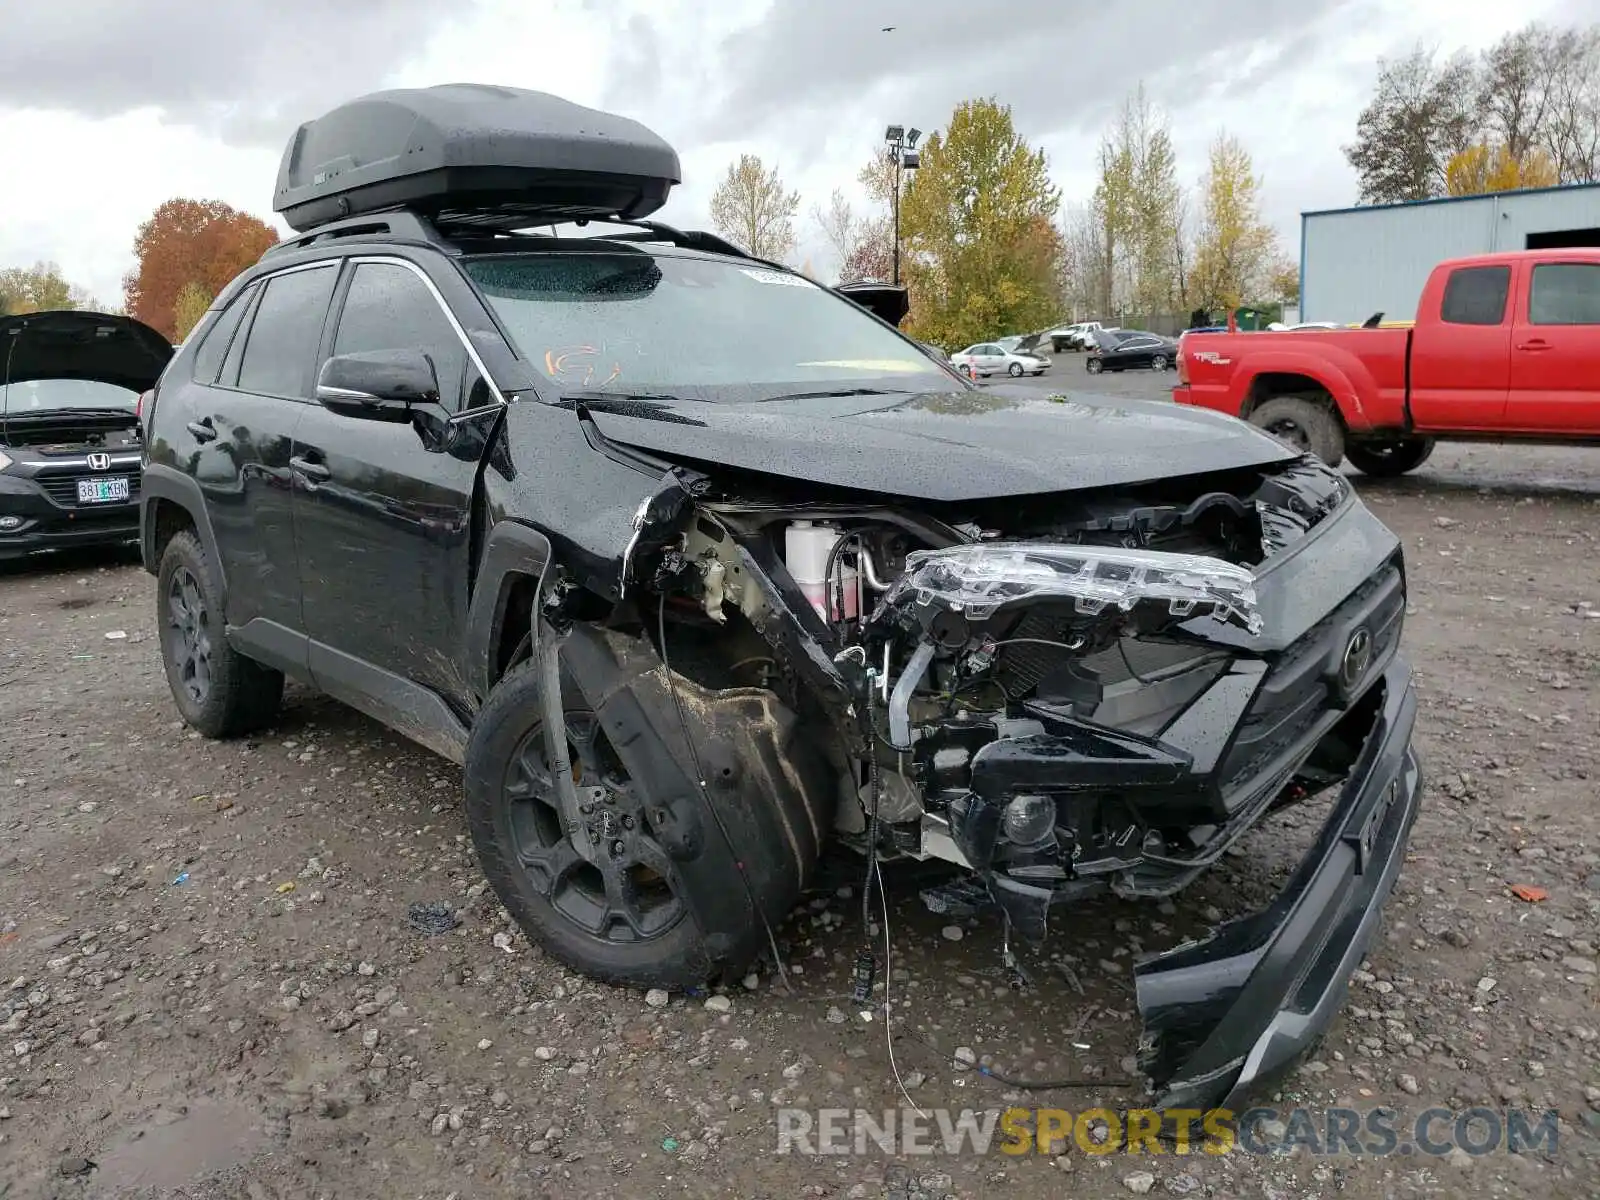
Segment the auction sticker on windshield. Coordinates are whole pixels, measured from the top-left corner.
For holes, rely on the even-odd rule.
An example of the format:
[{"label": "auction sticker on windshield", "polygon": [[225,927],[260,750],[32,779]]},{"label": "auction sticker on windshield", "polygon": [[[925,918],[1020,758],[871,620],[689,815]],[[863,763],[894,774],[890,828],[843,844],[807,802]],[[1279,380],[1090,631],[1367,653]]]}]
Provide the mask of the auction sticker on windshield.
[{"label": "auction sticker on windshield", "polygon": [[127,502],[130,498],[130,482],[128,477],[110,477],[106,478],[83,479],[77,480],[77,499],[80,504],[91,504],[115,502]]},{"label": "auction sticker on windshield", "polygon": [[741,268],[743,274],[754,280],[762,283],[806,288],[818,286],[802,277],[788,274],[784,272]]}]

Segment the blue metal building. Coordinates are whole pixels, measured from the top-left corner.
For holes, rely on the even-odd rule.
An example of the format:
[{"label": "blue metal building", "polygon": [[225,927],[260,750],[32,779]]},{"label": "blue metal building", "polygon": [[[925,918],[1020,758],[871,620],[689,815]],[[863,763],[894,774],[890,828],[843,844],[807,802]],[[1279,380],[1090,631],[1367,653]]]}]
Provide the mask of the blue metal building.
[{"label": "blue metal building", "polygon": [[1413,319],[1423,285],[1435,264],[1447,258],[1500,251],[1600,245],[1600,182],[1383,205],[1303,212],[1300,263],[1301,290],[1300,321],[1360,322],[1381,311],[1389,321]]}]

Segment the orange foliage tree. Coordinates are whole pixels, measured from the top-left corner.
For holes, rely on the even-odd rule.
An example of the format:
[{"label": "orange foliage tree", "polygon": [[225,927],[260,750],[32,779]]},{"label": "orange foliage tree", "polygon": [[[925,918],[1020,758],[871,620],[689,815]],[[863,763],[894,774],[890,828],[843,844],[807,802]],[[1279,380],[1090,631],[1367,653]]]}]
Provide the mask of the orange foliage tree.
[{"label": "orange foliage tree", "polygon": [[279,239],[275,231],[261,220],[221,202],[174,198],[163,203],[138,230],[134,245],[137,267],[124,278],[125,311],[175,341],[180,337],[179,324],[189,313],[180,313],[180,296],[190,308],[197,290],[209,303],[237,273],[253,263]]}]

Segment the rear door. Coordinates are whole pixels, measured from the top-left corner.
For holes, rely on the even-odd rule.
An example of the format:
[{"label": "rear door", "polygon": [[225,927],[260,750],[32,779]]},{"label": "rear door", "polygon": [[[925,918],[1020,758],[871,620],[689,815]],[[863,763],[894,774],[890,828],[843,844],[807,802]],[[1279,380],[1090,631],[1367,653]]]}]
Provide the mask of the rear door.
[{"label": "rear door", "polygon": [[1525,303],[1519,302],[1512,354],[1510,399],[1505,416],[1507,431],[1545,435],[1600,435],[1600,261],[1548,261],[1526,265]]},{"label": "rear door", "polygon": [[247,308],[235,329],[230,305],[197,349],[193,407],[185,428],[194,441],[189,470],[202,488],[228,584],[227,622],[237,628],[264,621],[244,636],[287,646],[277,632],[301,630],[300,578],[296,563],[289,467],[294,429],[307,407],[316,355],[338,271],[337,263],[324,262],[290,269],[267,277],[233,303]]},{"label": "rear door", "polygon": [[1510,379],[1512,325],[1510,300],[1514,270],[1509,263],[1457,267],[1449,272],[1440,293],[1430,288],[1423,301],[1430,308],[1437,293],[1438,312],[1420,311],[1412,337],[1410,360],[1410,409],[1413,422],[1422,431],[1490,432],[1500,429],[1504,419]]},{"label": "rear door", "polygon": [[311,638],[311,673],[326,691],[359,704],[363,698],[391,702],[384,673],[466,702],[468,690],[459,670],[471,580],[471,511],[478,466],[500,405],[468,350],[465,338],[420,266],[399,258],[351,259],[322,356],[400,349],[419,350],[432,359],[440,389],[439,405],[401,424],[359,419],[312,404],[296,432],[294,454],[296,532],[306,629]]}]

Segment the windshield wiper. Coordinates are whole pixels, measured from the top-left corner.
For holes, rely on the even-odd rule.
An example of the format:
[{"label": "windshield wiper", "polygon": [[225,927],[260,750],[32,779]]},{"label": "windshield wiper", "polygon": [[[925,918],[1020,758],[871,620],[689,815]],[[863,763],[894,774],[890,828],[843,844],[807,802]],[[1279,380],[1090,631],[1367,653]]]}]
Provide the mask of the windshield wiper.
[{"label": "windshield wiper", "polygon": [[892,389],[859,387],[801,392],[768,397],[766,402],[784,400],[862,396],[911,394],[904,389]]}]

